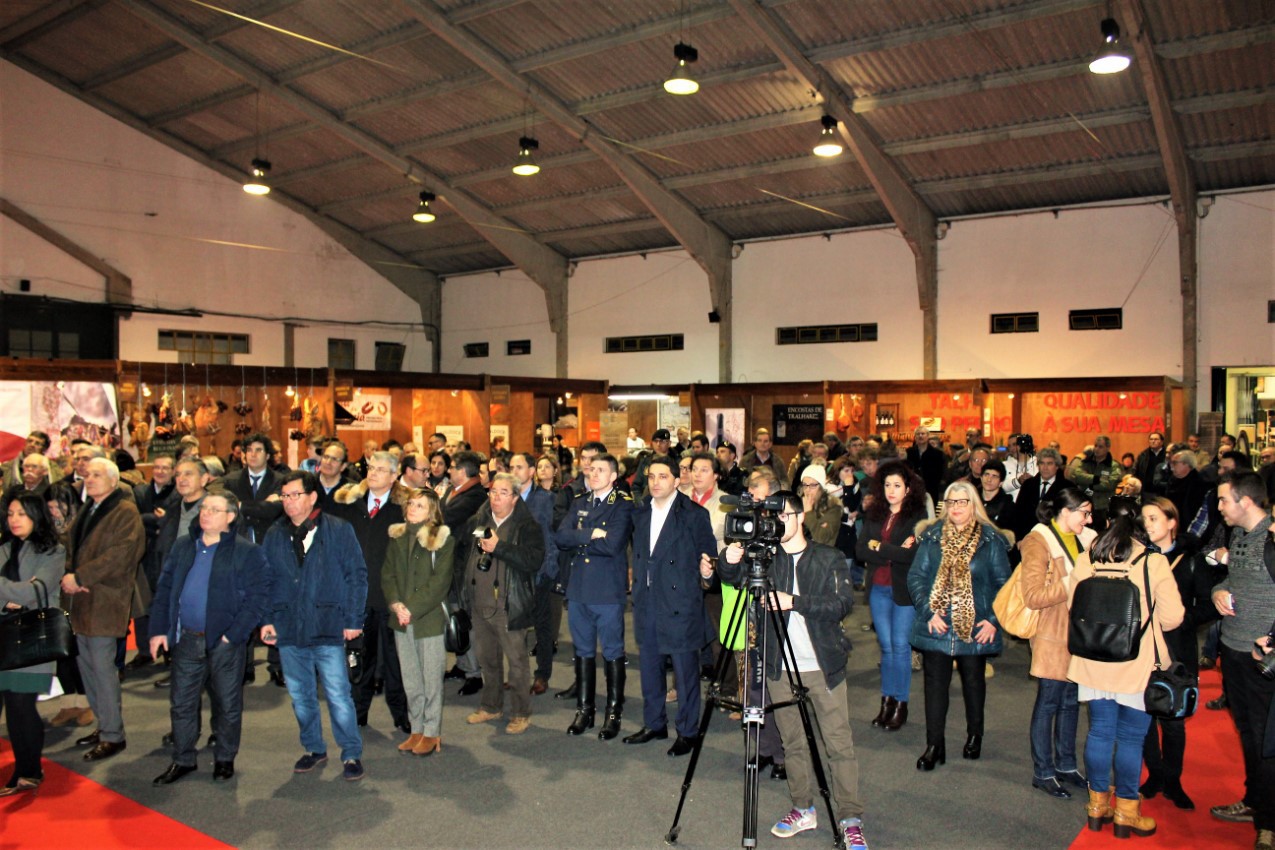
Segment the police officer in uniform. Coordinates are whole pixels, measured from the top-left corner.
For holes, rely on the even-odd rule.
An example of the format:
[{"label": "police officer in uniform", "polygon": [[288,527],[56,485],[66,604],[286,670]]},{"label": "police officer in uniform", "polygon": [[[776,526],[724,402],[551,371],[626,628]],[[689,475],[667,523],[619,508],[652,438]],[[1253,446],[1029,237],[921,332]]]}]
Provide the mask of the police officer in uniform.
[{"label": "police officer in uniform", "polygon": [[575,650],[575,670],[578,683],[577,712],[567,732],[578,736],[594,725],[596,672],[595,659],[597,643],[601,643],[607,686],[607,716],[598,738],[608,741],[618,735],[624,696],[625,673],[624,622],[628,575],[627,548],[633,523],[633,503],[630,495],[617,489],[618,462],[610,453],[596,455],[586,473],[589,492],[577,496],[555,534],[556,546],[572,555],[570,577],[567,589],[569,627]]}]

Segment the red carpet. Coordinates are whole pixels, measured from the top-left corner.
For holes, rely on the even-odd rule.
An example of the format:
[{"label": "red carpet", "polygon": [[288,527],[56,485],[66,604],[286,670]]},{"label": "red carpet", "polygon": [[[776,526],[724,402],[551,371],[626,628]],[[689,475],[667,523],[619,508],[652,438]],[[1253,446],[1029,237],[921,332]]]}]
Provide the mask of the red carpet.
[{"label": "red carpet", "polygon": [[[1233,803],[1243,796],[1243,764],[1238,735],[1228,712],[1204,709],[1203,703],[1219,696],[1221,692],[1220,673],[1202,670],[1200,686],[1200,707],[1196,715],[1187,721],[1187,744],[1184,769],[1183,786],[1197,806],[1194,811],[1179,810],[1161,795],[1143,803],[1142,813],[1157,820],[1157,833],[1150,838],[1114,839],[1110,825],[1099,834],[1083,828],[1071,846],[1071,850],[1120,847],[1135,850],[1139,847],[1170,848],[1174,850],[1223,850],[1227,848],[1252,848],[1255,838],[1253,824],[1229,824],[1210,816],[1209,809],[1215,805]],[[1077,741],[1078,748],[1083,747],[1083,741]]]},{"label": "red carpet", "polygon": [[[226,850],[227,845],[135,802],[55,763],[44,760],[45,780],[36,793],[0,799],[0,850],[40,848],[92,848],[98,850],[117,848],[189,848],[200,850]],[[0,739],[0,776],[7,778],[11,771],[13,760],[8,742]]]}]

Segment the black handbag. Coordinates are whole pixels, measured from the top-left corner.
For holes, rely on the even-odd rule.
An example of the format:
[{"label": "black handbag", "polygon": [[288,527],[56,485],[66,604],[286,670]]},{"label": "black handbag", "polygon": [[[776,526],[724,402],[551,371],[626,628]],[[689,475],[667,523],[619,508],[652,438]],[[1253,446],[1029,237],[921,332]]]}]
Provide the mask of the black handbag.
[{"label": "black handbag", "polygon": [[74,657],[76,653],[76,644],[68,613],[58,607],[49,607],[47,589],[42,581],[33,578],[32,584],[36,586],[37,608],[18,611],[0,618],[0,670],[15,670]]},{"label": "black handbag", "polygon": [[464,655],[470,649],[470,633],[472,624],[467,612],[459,608],[449,610],[447,603],[443,601],[442,606],[445,618],[444,636],[445,650],[457,655]]},{"label": "black handbag", "polygon": [[[1125,572],[1115,577],[1100,574],[1105,571],[1095,567],[1095,575],[1079,582],[1075,589],[1069,614],[1068,649],[1073,656],[1101,662],[1125,662],[1137,657],[1143,635],[1150,622],[1141,623],[1141,602],[1139,590]],[[1148,569],[1145,562],[1148,553],[1144,552],[1138,560],[1144,561],[1144,574]]]},{"label": "black handbag", "polygon": [[[1163,668],[1157,645],[1153,638],[1154,666],[1144,693],[1144,709],[1151,716],[1164,719],[1186,719],[1195,713],[1198,701],[1198,677],[1190,672],[1182,662],[1173,662]],[[1151,600],[1149,582],[1146,581],[1146,592]],[[1154,605],[1149,619],[1153,620]]]}]

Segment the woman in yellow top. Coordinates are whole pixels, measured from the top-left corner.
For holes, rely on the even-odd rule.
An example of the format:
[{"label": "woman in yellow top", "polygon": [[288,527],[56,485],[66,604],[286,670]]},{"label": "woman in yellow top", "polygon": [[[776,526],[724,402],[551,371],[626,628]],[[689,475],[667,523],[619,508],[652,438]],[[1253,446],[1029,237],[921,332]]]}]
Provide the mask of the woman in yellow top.
[{"label": "woman in yellow top", "polygon": [[[1171,658],[1162,632],[1176,628],[1184,618],[1184,606],[1167,559],[1157,552],[1150,552],[1135,536],[1135,514],[1118,514],[1088,552],[1081,553],[1071,577],[1069,605],[1080,583],[1094,576],[1096,566],[1108,577],[1122,572],[1141,589],[1146,575],[1154,605],[1154,623],[1144,631],[1136,658],[1122,662],[1100,662],[1072,655],[1067,676],[1078,685],[1078,701],[1089,703],[1089,730],[1083,755],[1089,787],[1088,826],[1098,832],[1104,823],[1114,819],[1116,837],[1153,835],[1157,827],[1153,818],[1141,816],[1139,790],[1143,744],[1151,719],[1145,710],[1143,696],[1154,662],[1154,641],[1164,662]],[[1140,592],[1141,622],[1148,623],[1151,601]]]},{"label": "woman in yellow top", "polygon": [[1022,557],[1020,580],[1025,605],[1039,612],[1039,626],[1031,640],[1031,675],[1037,678],[1038,690],[1031,718],[1030,741],[1034,768],[1032,786],[1051,796],[1066,799],[1073,795],[1064,785],[1086,788],[1085,777],[1078,772],[1075,745],[1079,710],[1076,684],[1067,679],[1071,658],[1067,645],[1069,627],[1068,592],[1072,572],[1080,554],[1088,550],[1097,536],[1090,527],[1093,506],[1086,495],[1074,486],[1063,487],[1037,505],[1037,523],[1018,546]]}]

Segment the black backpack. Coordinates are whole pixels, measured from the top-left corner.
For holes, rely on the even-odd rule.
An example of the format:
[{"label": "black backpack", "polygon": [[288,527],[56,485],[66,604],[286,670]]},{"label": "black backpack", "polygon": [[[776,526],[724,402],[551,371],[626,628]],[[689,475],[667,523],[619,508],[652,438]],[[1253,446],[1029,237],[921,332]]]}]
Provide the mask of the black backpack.
[{"label": "black backpack", "polygon": [[1142,637],[1148,625],[1141,622],[1141,591],[1127,576],[1141,559],[1145,573],[1149,571],[1145,562],[1149,553],[1145,550],[1130,566],[1128,571],[1095,567],[1094,575],[1079,582],[1075,589],[1069,616],[1068,650],[1074,656],[1101,662],[1123,662],[1138,657]]}]

